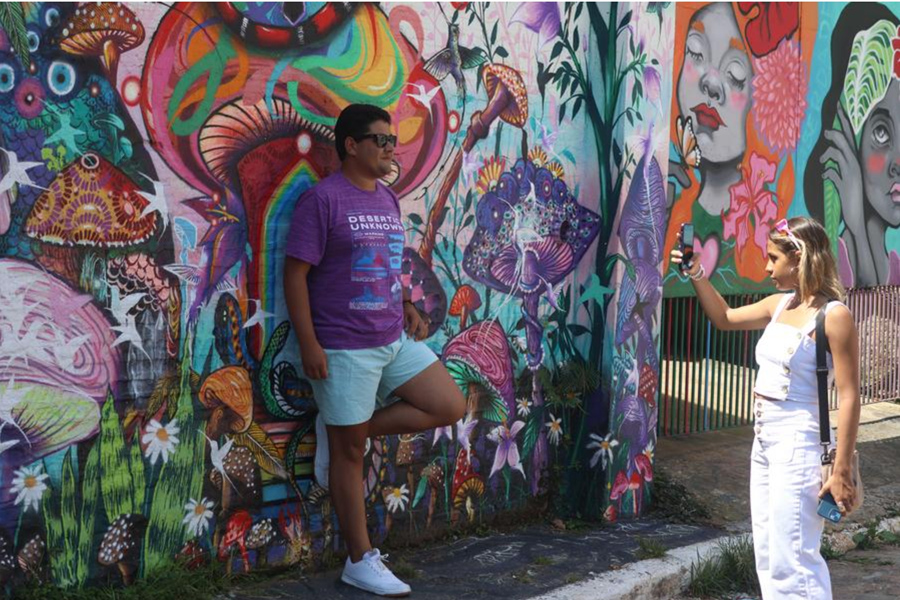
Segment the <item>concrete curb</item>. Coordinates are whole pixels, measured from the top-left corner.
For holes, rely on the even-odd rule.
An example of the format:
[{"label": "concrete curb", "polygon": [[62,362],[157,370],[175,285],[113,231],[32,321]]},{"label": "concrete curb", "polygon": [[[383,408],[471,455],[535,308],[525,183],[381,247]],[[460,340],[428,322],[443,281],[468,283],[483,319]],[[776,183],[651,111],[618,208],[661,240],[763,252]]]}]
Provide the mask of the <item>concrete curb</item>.
[{"label": "concrete curb", "polygon": [[738,538],[742,536],[721,536],[721,537],[688,546],[670,549],[664,557],[657,559],[650,559],[628,564],[617,570],[605,572],[593,578],[563,587],[546,594],[535,597],[531,600],[596,600],[600,598],[607,600],[657,600],[661,598],[669,598],[679,595],[687,584],[691,565],[698,561],[698,556],[704,558],[718,553],[720,543],[726,540]]}]

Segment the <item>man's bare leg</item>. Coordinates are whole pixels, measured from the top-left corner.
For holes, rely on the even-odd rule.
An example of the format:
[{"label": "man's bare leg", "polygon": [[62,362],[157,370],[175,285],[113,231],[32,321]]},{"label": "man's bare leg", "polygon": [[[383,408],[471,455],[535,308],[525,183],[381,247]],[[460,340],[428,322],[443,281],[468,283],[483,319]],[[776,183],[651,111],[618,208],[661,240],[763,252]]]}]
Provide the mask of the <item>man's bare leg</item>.
[{"label": "man's bare leg", "polygon": [[454,424],[464,416],[466,403],[465,399],[454,381],[441,363],[438,360],[393,392],[402,399],[383,409],[375,411],[369,423],[368,436],[376,436],[419,432],[437,427]]},{"label": "man's bare leg", "polygon": [[363,464],[366,442],[369,432],[369,422],[351,426],[327,426],[329,450],[330,454],[329,487],[332,502],[339,521],[341,535],[346,543],[350,557],[353,562],[359,562],[365,553],[372,549],[366,524],[365,504],[363,484]]}]

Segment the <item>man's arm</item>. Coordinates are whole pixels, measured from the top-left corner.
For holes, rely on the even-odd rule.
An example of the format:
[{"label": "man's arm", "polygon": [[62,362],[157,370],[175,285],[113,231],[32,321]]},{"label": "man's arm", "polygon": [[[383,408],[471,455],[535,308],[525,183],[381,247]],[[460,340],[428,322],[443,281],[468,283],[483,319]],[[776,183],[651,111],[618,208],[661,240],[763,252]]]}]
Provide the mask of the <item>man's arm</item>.
[{"label": "man's arm", "polygon": [[327,358],[316,337],[311,315],[307,277],[312,265],[306,262],[287,256],[285,260],[284,275],[284,291],[289,317],[299,342],[303,367],[306,376],[312,379],[324,379],[328,377],[328,371]]}]

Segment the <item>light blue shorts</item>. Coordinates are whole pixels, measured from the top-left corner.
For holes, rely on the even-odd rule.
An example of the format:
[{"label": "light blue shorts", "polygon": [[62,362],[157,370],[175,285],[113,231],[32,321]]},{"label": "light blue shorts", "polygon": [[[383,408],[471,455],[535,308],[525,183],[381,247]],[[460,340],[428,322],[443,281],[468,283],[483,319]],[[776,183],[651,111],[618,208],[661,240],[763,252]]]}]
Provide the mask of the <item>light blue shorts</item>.
[{"label": "light blue shorts", "polygon": [[438,359],[426,344],[409,339],[404,331],[396,342],[380,347],[348,350],[324,349],[328,363],[328,377],[323,380],[309,380],[319,409],[326,424],[334,426],[345,426],[361,424],[370,420],[377,406],[383,408],[399,399],[391,396],[395,390],[423,371]]}]

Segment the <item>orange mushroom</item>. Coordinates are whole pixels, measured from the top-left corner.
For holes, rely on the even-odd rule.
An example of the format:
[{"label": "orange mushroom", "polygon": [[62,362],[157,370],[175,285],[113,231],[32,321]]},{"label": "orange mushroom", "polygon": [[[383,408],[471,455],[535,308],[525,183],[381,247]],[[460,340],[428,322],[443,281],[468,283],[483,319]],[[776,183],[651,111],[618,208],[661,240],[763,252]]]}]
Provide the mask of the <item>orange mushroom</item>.
[{"label": "orange mushroom", "polygon": [[64,24],[61,33],[60,48],[67,53],[79,56],[100,57],[111,84],[116,86],[118,60],[121,54],[140,45],[145,37],[144,28],[132,10],[120,3],[101,2],[94,4],[81,4],[69,22]]},{"label": "orange mushroom", "polygon": [[253,410],[252,385],[249,373],[245,368],[238,366],[228,366],[211,373],[204,382],[199,392],[199,399],[203,406],[212,410],[206,429],[206,435],[211,439],[218,439],[223,433],[233,434],[242,433],[248,430],[252,422]]},{"label": "orange mushroom", "polygon": [[448,315],[460,317],[460,329],[465,329],[468,314],[475,310],[481,306],[481,300],[479,295],[473,287],[467,284],[463,284],[457,291],[451,301]]}]

